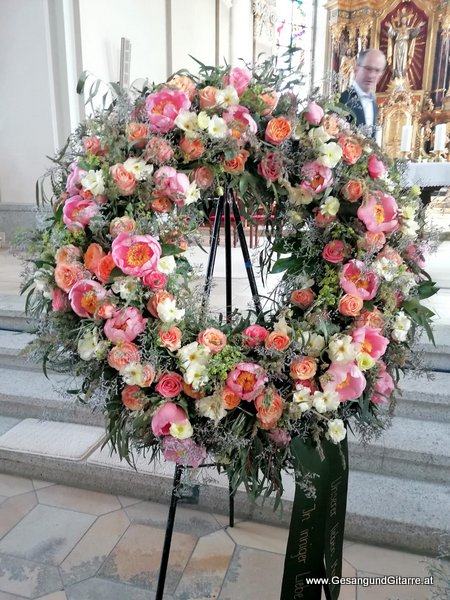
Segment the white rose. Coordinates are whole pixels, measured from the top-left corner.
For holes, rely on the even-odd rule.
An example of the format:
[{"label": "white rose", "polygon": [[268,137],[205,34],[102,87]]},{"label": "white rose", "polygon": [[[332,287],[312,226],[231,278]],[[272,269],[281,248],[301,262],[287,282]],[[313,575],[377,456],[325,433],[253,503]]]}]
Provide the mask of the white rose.
[{"label": "white rose", "polygon": [[160,272],[165,274],[169,274],[173,273],[176,267],[176,264],[174,256],[170,255],[171,256],[166,256],[159,259],[157,269]]}]

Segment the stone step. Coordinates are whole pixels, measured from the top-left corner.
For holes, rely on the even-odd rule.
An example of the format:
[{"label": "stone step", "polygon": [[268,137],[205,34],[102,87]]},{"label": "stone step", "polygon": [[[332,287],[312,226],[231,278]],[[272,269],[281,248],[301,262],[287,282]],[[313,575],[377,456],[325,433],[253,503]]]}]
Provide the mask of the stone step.
[{"label": "stone step", "polygon": [[395,417],[392,421],[392,426],[365,447],[349,434],[349,451],[353,467],[359,470],[412,479],[442,483],[450,482],[450,424],[443,422],[423,421],[401,417]]},{"label": "stone step", "polygon": [[25,355],[24,351],[28,343],[34,339],[33,335],[20,331],[0,330],[0,367],[9,367],[43,371],[42,370],[42,364],[33,362]]},{"label": "stone step", "polygon": [[446,324],[435,324],[433,331],[435,346],[431,343],[425,333],[423,333],[419,342],[418,348],[423,354],[425,367],[435,370],[450,372],[450,325]]},{"label": "stone step", "polygon": [[435,372],[430,374],[431,380],[427,374],[417,376],[410,372],[400,382],[401,394],[397,392],[397,403],[395,409],[395,416],[423,420],[450,423],[450,373]]},{"label": "stone step", "polygon": [[26,316],[24,311],[25,307],[25,298],[17,295],[0,295],[0,330],[21,331],[29,331],[32,329],[33,325],[32,321]]},{"label": "stone step", "polygon": [[71,397],[63,396],[58,390],[72,389],[76,387],[74,379],[66,376],[52,373],[49,380],[42,372],[33,371],[9,367],[11,368],[0,368],[0,414],[11,417],[22,418],[28,417],[88,425],[104,426],[104,418],[100,410],[94,412],[91,406],[84,405]]},{"label": "stone step", "polygon": [[[74,485],[105,492],[126,495],[166,503],[171,495],[174,463],[149,463],[148,459],[141,456],[136,459],[136,470],[120,460],[116,454],[111,455],[108,448],[101,449],[104,433],[102,428],[64,423],[41,421],[34,419],[17,420],[10,417],[0,417],[0,471],[70,485]],[[346,536],[370,544],[378,543],[430,555],[436,554],[441,535],[450,533],[449,515],[445,508],[449,493],[445,486],[434,483],[408,480],[390,476],[350,470]],[[249,518],[279,525],[289,525],[295,488],[292,475],[288,474],[284,477],[285,489],[282,512],[274,512],[270,499],[263,504],[250,502],[244,491],[239,490],[236,496],[235,507],[237,517]],[[228,509],[228,493],[226,477],[209,468],[196,471],[202,484],[200,490],[200,506],[218,512],[226,513]]]}]

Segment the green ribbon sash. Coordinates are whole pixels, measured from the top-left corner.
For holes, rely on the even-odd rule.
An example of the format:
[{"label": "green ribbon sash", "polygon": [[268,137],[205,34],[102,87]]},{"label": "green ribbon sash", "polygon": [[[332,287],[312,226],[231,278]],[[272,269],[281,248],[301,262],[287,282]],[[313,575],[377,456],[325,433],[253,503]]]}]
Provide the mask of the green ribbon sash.
[{"label": "green ribbon sash", "polygon": [[[338,600],[340,589],[339,581],[342,571],[342,552],[346,509],[348,474],[348,457],[347,438],[337,445],[327,440],[322,441],[322,455],[311,440],[304,441],[297,437],[292,440],[290,448],[295,461],[296,487],[285,560],[281,596],[280,600],[321,600],[322,587],[328,600]],[[329,582],[307,582],[307,578],[326,578]],[[315,498],[311,494],[311,488],[315,489]],[[305,481],[309,481],[309,488],[304,486]],[[331,578],[336,578],[334,584]]]}]

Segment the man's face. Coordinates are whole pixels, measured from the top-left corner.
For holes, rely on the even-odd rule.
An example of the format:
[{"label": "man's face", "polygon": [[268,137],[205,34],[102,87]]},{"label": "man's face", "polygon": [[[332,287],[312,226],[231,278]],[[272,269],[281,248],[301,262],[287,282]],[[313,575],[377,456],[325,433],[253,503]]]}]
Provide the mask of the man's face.
[{"label": "man's face", "polygon": [[355,65],[355,81],[365,93],[374,92],[379,81],[385,69],[385,59],[382,53],[369,53],[364,58],[363,65]]}]

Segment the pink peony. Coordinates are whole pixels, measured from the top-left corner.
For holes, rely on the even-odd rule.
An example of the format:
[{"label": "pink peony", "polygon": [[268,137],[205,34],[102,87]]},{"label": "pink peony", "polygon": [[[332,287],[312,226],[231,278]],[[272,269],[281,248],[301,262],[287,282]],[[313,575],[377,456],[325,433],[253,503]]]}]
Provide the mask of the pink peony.
[{"label": "pink peony", "polygon": [[313,125],[318,125],[322,120],[324,116],[324,111],[322,107],[315,102],[310,102],[303,113],[304,116],[307,122]]},{"label": "pink peony", "polygon": [[416,244],[410,244],[406,249],[405,255],[406,259],[412,262],[418,264],[416,265],[422,269],[425,267],[425,262],[423,252],[418,248]]},{"label": "pink peony", "polygon": [[226,86],[230,85],[235,89],[240,97],[246,90],[252,78],[252,73],[248,69],[244,68],[237,67],[233,67],[230,71],[229,75],[224,77],[224,83]]},{"label": "pink peony", "polygon": [[187,192],[189,188],[189,178],[183,173],[178,173],[174,167],[165,166],[160,168],[154,173],[155,191],[155,195],[168,197],[179,206],[183,206]]},{"label": "pink peony", "polygon": [[264,370],[258,365],[254,363],[248,363],[242,362],[237,364],[234,368],[228,375],[226,381],[228,388],[242,399],[248,401],[253,400],[258,394],[262,392],[264,386],[268,379]]},{"label": "pink peony", "polygon": [[360,344],[360,352],[368,354],[373,358],[377,360],[384,354],[389,343],[389,339],[381,335],[377,329],[370,327],[364,326],[353,330],[351,334],[353,341]]},{"label": "pink peony", "polygon": [[189,110],[191,103],[186,93],[178,89],[164,88],[159,91],[149,95],[146,100],[146,109],[151,131],[158,133],[166,133],[172,130],[175,126],[175,120],[181,110]]},{"label": "pink peony", "polygon": [[369,232],[391,232],[397,229],[398,225],[397,213],[398,209],[397,203],[393,197],[387,194],[383,194],[379,191],[374,191],[361,205],[357,211],[357,216],[365,225]]},{"label": "pink peony", "polygon": [[118,343],[120,341],[126,341],[131,342],[141,333],[145,330],[147,319],[143,318],[140,312],[136,307],[129,306],[117,312],[105,322],[104,329],[105,336],[114,343]]},{"label": "pink peony", "polygon": [[183,379],[181,375],[175,372],[167,372],[162,375],[157,384],[155,388],[158,393],[165,398],[173,398],[180,394],[183,388]]},{"label": "pink peony", "polygon": [[340,364],[342,363],[331,363],[329,368],[320,379],[323,391],[335,391],[339,396],[341,402],[351,400],[355,400],[360,397],[366,386],[366,380],[363,374],[356,364],[352,363]]},{"label": "pink peony", "polygon": [[386,173],[386,168],[385,164],[374,155],[372,154],[368,160],[368,171],[370,176],[374,179],[382,177]]},{"label": "pink peony", "polygon": [[98,214],[99,209],[96,203],[91,199],[85,199],[79,195],[74,195],[65,202],[63,209],[63,221],[69,230],[76,231],[85,228],[90,222],[93,217]]},{"label": "pink peony", "polygon": [[302,174],[305,179],[301,184],[301,187],[305,193],[315,195],[319,194],[330,188],[333,182],[333,174],[331,169],[318,163],[316,160],[303,165]]},{"label": "pink peony", "polygon": [[112,255],[115,265],[120,268],[123,273],[137,277],[141,277],[150,271],[156,270],[157,265],[161,255],[161,248],[157,240],[149,235],[129,235],[125,232],[119,234],[112,243]]},{"label": "pink peony", "polygon": [[243,106],[238,105],[236,106],[230,106],[223,114],[223,118],[228,125],[232,130],[243,134],[243,138],[245,139],[245,134],[249,132],[255,134],[257,131],[257,125],[247,108]]},{"label": "pink peony", "polygon": [[167,402],[157,409],[152,418],[151,427],[155,436],[165,436],[169,435],[171,424],[179,424],[186,423],[188,419],[187,415],[183,408],[171,402]]},{"label": "pink peony", "polygon": [[269,331],[265,328],[259,325],[255,324],[250,326],[243,330],[242,334],[245,345],[250,347],[254,347],[263,343],[269,334]]},{"label": "pink peony", "polygon": [[55,287],[52,292],[52,310],[58,312],[65,312],[70,310],[70,304],[68,294],[63,291],[58,287]]},{"label": "pink peony", "polygon": [[182,439],[178,439],[171,436],[167,436],[163,438],[161,445],[162,450],[165,460],[172,461],[177,464],[197,468],[203,463],[207,456],[207,452],[205,448],[196,444],[192,438]]},{"label": "pink peony", "polygon": [[66,190],[70,196],[78,195],[81,188],[81,180],[87,172],[79,168],[75,163],[70,164],[70,172],[67,179],[66,184]]},{"label": "pink peony", "polygon": [[342,270],[342,274],[340,280],[340,284],[343,290],[348,294],[352,294],[358,296],[364,300],[369,300],[373,299],[377,292],[379,284],[377,276],[373,272],[367,271],[365,265],[362,261],[352,260],[345,264]]},{"label": "pink peony", "polygon": [[379,371],[377,375],[377,379],[375,383],[374,390],[371,401],[376,404],[381,404],[386,403],[393,392],[395,388],[395,385],[392,377],[387,370],[384,362],[380,360],[380,367]]},{"label": "pink peony", "polygon": [[288,431],[284,429],[275,429],[268,433],[268,438],[277,446],[281,448],[286,448],[289,444],[291,440],[291,437]]},{"label": "pink peony", "polygon": [[87,279],[83,279],[74,284],[69,293],[69,298],[72,309],[78,316],[86,318],[92,318],[95,314],[97,309],[100,305],[101,301],[107,296],[107,290],[99,283],[95,281]]}]

